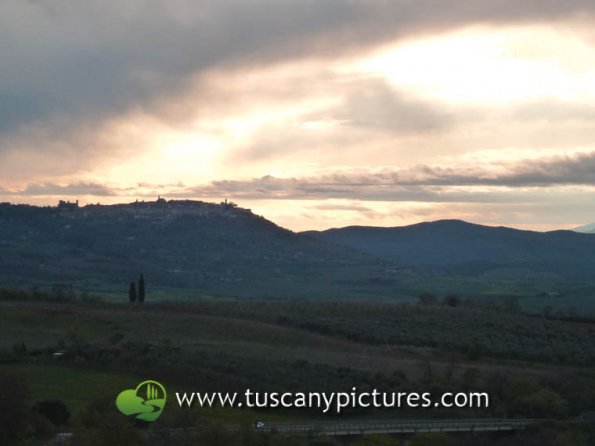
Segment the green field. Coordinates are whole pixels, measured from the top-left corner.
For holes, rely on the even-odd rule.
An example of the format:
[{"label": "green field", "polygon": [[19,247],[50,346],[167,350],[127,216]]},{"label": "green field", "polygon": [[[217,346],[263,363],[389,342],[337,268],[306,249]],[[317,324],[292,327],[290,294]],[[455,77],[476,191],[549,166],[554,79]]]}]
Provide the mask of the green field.
[{"label": "green field", "polygon": [[[29,387],[28,405],[44,400],[61,400],[72,413],[69,425],[61,429],[76,429],[94,406],[115,415],[114,396],[146,379],[155,379],[165,385],[172,396],[174,391],[242,391],[247,388],[264,391],[344,391],[352,388],[414,391],[483,390],[493,395],[493,406],[479,411],[469,409],[420,411],[406,408],[398,412],[398,417],[475,417],[479,416],[552,417],[567,420],[595,407],[595,322],[559,320],[521,313],[518,308],[492,307],[451,307],[438,303],[429,306],[382,301],[252,300],[202,297],[191,302],[181,299],[141,304],[102,302],[53,302],[8,300],[0,301],[0,370],[20,377]],[[151,427],[157,429],[188,423],[189,413],[195,422],[245,426],[257,420],[308,420],[321,418],[320,410],[180,410],[171,398],[162,417]],[[395,417],[394,411],[347,411],[342,417],[370,418]]]}]

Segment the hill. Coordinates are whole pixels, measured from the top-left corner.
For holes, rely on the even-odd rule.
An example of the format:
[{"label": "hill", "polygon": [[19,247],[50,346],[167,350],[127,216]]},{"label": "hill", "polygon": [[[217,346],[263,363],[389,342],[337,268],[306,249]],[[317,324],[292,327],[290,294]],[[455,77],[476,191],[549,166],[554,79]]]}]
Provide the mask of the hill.
[{"label": "hill", "polygon": [[459,274],[514,278],[539,277],[556,280],[592,280],[595,275],[595,235],[578,233],[570,231],[534,232],[501,227],[488,227],[455,220],[443,220],[400,227],[387,228],[354,226],[324,231],[309,231],[304,234],[319,240],[353,248],[365,253],[393,262],[402,267],[433,268]]},{"label": "hill", "polygon": [[61,203],[58,207],[0,204],[0,285],[27,287],[34,285],[47,286],[57,283],[71,284],[78,290],[99,291],[125,298],[129,283],[143,272],[153,293],[158,287],[166,298],[202,295],[254,297],[395,298],[416,299],[421,292],[449,293],[455,292],[470,296],[516,295],[533,296],[553,290],[567,298],[586,295],[584,287],[571,292],[568,287],[555,285],[564,282],[595,283],[595,235],[564,231],[543,233],[483,226],[452,220],[447,220],[394,228],[358,227],[294,233],[231,203],[216,204],[197,201],[160,199],[156,201],[113,205],[88,205],[80,208],[76,203]]},{"label": "hill", "polygon": [[323,242],[282,228],[269,221],[231,203],[214,204],[196,201],[166,201],[161,199],[155,202],[141,202],[117,205],[89,205],[81,207],[74,203],[62,203],[57,207],[42,207],[4,204],[0,205],[0,281],[11,285],[64,282],[83,288],[95,289],[109,283],[123,289],[142,272],[153,286],[203,290],[208,294],[259,296],[339,295],[345,291],[340,282],[343,277],[368,277],[382,262],[352,249]]}]

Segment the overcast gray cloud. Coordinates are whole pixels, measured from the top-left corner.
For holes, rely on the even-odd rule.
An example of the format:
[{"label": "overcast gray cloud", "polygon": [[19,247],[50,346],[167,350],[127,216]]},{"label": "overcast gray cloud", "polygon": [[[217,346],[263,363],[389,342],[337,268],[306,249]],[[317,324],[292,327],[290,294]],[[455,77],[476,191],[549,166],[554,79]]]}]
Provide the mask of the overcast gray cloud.
[{"label": "overcast gray cloud", "polygon": [[395,173],[387,175],[397,184],[415,185],[452,186],[495,186],[518,187],[544,187],[566,185],[595,185],[595,153],[591,152],[568,156],[561,156],[542,159],[528,160],[502,165],[504,172],[496,172],[492,169],[476,168],[459,169],[455,168],[439,168],[427,166],[418,166],[404,173]]},{"label": "overcast gray cloud", "polygon": [[595,152],[574,155],[522,160],[514,163],[486,165],[478,167],[448,167],[420,165],[405,169],[371,172],[366,170],[337,172],[316,177],[288,178],[278,178],[270,175],[249,180],[217,180],[205,185],[189,186],[182,184],[154,185],[148,183],[126,188],[118,189],[95,183],[78,183],[66,185],[46,184],[31,184],[21,191],[12,191],[13,195],[36,196],[127,196],[131,195],[152,196],[162,193],[177,197],[227,197],[239,199],[337,199],[404,201],[472,201],[485,200],[488,196],[494,202],[503,201],[500,193],[482,193],[480,198],[474,189],[468,191],[448,189],[454,187],[480,186],[514,188],[539,188],[557,186],[595,186]]},{"label": "overcast gray cloud", "polygon": [[[132,0],[120,3],[102,0],[7,0],[0,2],[0,195],[45,205],[63,197],[103,197],[104,203],[164,194],[172,197],[207,198],[260,202],[271,211],[290,215],[300,206],[312,213],[359,213],[373,220],[381,207],[394,207],[395,212],[439,212],[448,207],[440,203],[466,202],[474,206],[545,202],[555,193],[576,189],[591,195],[595,184],[595,111],[592,94],[595,2],[578,0],[174,0],[163,2]],[[578,152],[581,147],[583,154],[553,157],[548,155]]]},{"label": "overcast gray cloud", "polygon": [[[358,50],[385,40],[420,33],[431,33],[463,24],[553,20],[571,15],[579,17],[594,12],[595,4],[585,1],[525,0],[478,1],[454,0],[446,3],[436,0],[387,0],[265,1],[202,1],[176,0],[165,2],[142,0],[123,2],[55,0],[35,1],[7,0],[0,5],[0,59],[2,63],[0,82],[0,138],[33,124],[59,127],[61,133],[79,121],[102,119],[132,107],[146,106],[149,99],[182,88],[189,76],[220,65],[256,64],[305,56],[339,54]],[[0,150],[11,147],[5,138],[0,144]]]},{"label": "overcast gray cloud", "polygon": [[116,195],[108,186],[94,183],[77,183],[75,184],[66,185],[46,184],[31,184],[24,190],[18,193],[20,195],[27,195],[34,196],[38,195],[45,196],[45,195],[52,196],[93,196],[106,197]]},{"label": "overcast gray cloud", "polygon": [[352,84],[343,104],[334,110],[327,110],[320,116],[340,121],[345,125],[369,128],[404,135],[421,132],[428,132],[441,129],[449,125],[453,120],[453,116],[438,106],[409,98],[405,95],[396,91],[385,82],[378,79],[367,79]]},{"label": "overcast gray cloud", "polygon": [[[478,198],[475,191],[466,192],[460,191],[452,192],[442,188],[461,186],[488,186],[514,188],[522,188],[576,185],[585,186],[595,186],[595,151],[571,156],[521,161],[504,165],[473,167],[445,167],[420,165],[407,169],[377,172],[354,172],[336,173],[317,177],[291,178],[287,179],[270,176],[244,181],[227,180],[214,182],[208,185],[186,188],[182,193],[194,196],[227,196],[237,198],[316,199],[339,198],[366,200],[429,201],[467,201],[484,200],[489,194],[482,194]],[[500,194],[493,194],[492,200],[501,201]]]}]

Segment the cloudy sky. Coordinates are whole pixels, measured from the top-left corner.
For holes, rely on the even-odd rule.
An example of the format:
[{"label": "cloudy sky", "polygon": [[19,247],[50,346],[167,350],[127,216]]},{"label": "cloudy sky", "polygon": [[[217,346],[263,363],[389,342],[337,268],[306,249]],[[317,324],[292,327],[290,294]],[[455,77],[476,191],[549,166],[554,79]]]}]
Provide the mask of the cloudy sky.
[{"label": "cloudy sky", "polygon": [[295,231],[358,224],[392,226],[445,218],[459,218],[479,223],[537,229],[568,228],[595,221],[595,2],[587,0],[130,0],[123,2],[100,0],[5,0],[0,3],[0,201],[51,205],[61,199],[109,203],[164,197],[218,201],[227,198]]}]

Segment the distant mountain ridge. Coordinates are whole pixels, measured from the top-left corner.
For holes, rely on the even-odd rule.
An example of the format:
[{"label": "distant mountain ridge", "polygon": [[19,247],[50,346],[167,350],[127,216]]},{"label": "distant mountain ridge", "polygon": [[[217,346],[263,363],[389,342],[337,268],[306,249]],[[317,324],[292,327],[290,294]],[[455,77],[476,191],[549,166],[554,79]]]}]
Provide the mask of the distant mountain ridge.
[{"label": "distant mountain ridge", "polygon": [[563,279],[593,279],[595,275],[595,235],[578,233],[571,231],[534,232],[503,227],[489,227],[456,220],[442,220],[406,226],[389,228],[354,226],[323,231],[310,231],[303,233],[320,240],[350,247],[371,255],[393,262],[398,266],[424,268],[438,268],[458,274],[504,274],[506,270],[527,274],[540,274]]},{"label": "distant mountain ridge", "polygon": [[93,288],[106,284],[126,285],[143,271],[149,285],[202,290],[206,293],[230,295],[297,295],[316,294],[319,289],[330,286],[336,295],[346,288],[336,285],[344,277],[368,276],[384,262],[350,248],[327,243],[294,233],[231,203],[216,204],[197,201],[160,199],[156,201],[113,205],[88,205],[80,208],[77,203],[61,202],[58,207],[0,204],[0,283],[19,284],[65,282]]},{"label": "distant mountain ridge", "polygon": [[459,288],[461,278],[470,278],[473,286],[478,277],[486,284],[498,279],[530,280],[547,290],[546,284],[564,281],[595,281],[595,235],[564,231],[555,231],[544,233],[478,225],[456,220],[446,220],[392,228],[354,226],[345,228],[294,233],[231,203],[214,204],[198,201],[160,199],[156,201],[113,205],[90,205],[79,207],[78,203],[61,202],[58,207],[41,207],[0,203],[0,285],[23,286],[69,283],[81,289],[116,289],[126,293],[130,282],[143,272],[149,286],[197,291],[207,295],[259,297],[375,297],[416,296],[420,286],[449,277],[454,288]]}]

